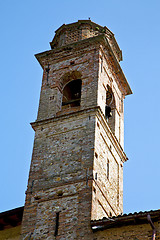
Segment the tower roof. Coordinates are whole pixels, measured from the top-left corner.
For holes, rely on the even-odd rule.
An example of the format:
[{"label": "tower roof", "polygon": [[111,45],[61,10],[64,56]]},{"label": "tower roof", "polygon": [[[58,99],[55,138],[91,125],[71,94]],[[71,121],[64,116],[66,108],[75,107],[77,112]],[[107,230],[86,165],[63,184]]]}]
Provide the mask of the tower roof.
[{"label": "tower roof", "polygon": [[[78,49],[84,48],[86,44],[92,45],[99,42],[99,46],[104,46],[103,50],[107,49],[108,57],[115,74],[118,78],[118,82],[121,86],[121,90],[123,91],[124,96],[132,94],[132,91],[122,70],[119,63],[122,59],[122,52],[119,47],[117,43],[113,33],[105,26],[103,27],[95,23],[90,20],[78,20],[77,22],[69,24],[64,24],[59,28],[55,31],[55,35],[53,39],[50,43],[51,47],[51,50],[40,53],[35,55],[40,64],[44,68],[46,64],[46,59],[52,55],[52,59],[56,59],[55,58],[55,54],[58,54],[58,52],[66,51],[66,49],[74,51]],[[53,57],[54,54],[54,58]]]},{"label": "tower roof", "polygon": [[50,44],[52,49],[70,44],[76,42],[78,42],[85,39],[94,37],[100,35],[105,35],[118,61],[121,61],[122,59],[122,52],[119,47],[114,37],[114,34],[105,26],[103,27],[95,23],[90,20],[77,20],[79,21],[74,23],[68,24],[64,24],[59,28],[55,31],[55,35],[51,43]]}]

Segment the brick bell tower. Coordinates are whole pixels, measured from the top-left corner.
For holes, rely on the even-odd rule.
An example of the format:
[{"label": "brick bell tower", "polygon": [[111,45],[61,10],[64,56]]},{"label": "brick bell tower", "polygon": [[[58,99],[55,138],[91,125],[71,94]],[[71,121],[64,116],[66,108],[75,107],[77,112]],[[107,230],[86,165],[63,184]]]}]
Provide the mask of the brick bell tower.
[{"label": "brick bell tower", "polygon": [[37,54],[36,57],[43,69],[43,76],[39,107],[37,120],[31,124],[35,132],[33,152],[27,189],[22,228],[22,232],[21,239],[92,239],[92,232],[90,224],[90,220],[119,215],[123,212],[123,163],[128,159],[123,151],[124,133],[124,112],[123,103],[125,96],[131,94],[132,92],[128,83],[119,64],[122,59],[122,54],[112,32],[107,28],[96,24],[90,20],[80,20],[78,22],[61,26],[55,33],[53,40],[50,44],[52,50]]}]

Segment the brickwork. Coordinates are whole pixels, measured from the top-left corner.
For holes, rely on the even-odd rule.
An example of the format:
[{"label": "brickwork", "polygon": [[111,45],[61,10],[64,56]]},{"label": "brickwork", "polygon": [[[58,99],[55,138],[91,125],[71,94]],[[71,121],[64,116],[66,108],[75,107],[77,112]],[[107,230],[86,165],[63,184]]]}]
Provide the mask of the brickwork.
[{"label": "brickwork", "polygon": [[[72,24],[64,25],[56,31],[56,34],[51,44],[52,50],[35,55],[43,69],[43,75],[39,107],[37,119],[32,125],[35,131],[35,137],[26,198],[22,227],[22,239],[93,239],[93,234],[90,223],[91,219],[96,219],[120,214],[123,210],[123,164],[127,159],[123,149],[123,102],[124,96],[132,93],[118,62],[121,60],[121,52],[116,42],[112,33],[105,27],[104,28],[87,20]],[[112,102],[112,119],[105,118],[106,98],[108,89],[114,99],[114,108]],[[72,87],[77,79],[81,85],[81,90],[77,92]]]},{"label": "brickwork", "polygon": [[94,206],[92,219],[100,219],[104,217],[109,217],[121,214],[123,211],[123,162],[127,159],[121,148],[118,141],[113,135],[106,123],[106,119],[102,117],[104,115],[99,115],[97,119],[96,131],[95,140],[95,151],[96,155],[94,158],[94,166],[93,173],[95,181],[94,184],[94,188],[95,188],[93,197],[97,207]]},{"label": "brickwork", "polygon": [[[95,123],[94,112],[90,110],[71,115],[67,115],[59,117],[48,123],[42,125],[34,126],[36,130],[34,149],[28,186],[26,203],[23,222],[23,237],[28,236],[29,233],[33,233],[34,239],[45,239],[49,236],[54,236],[55,221],[56,211],[60,212],[59,217],[59,239],[66,239],[71,233],[74,240],[74,234],[76,234],[78,240],[78,234],[80,234],[84,224],[88,224],[91,218],[91,212],[87,209],[91,209],[91,186],[92,172],[94,148],[94,127]],[[78,224],[78,228],[80,229],[76,232],[73,226]],[[39,221],[42,217],[43,221]],[[41,237],[42,233],[44,238]]]},{"label": "brickwork", "polygon": [[60,27],[60,28],[56,30],[56,34],[51,43],[50,44],[52,49],[63,46],[86,39],[94,37],[100,35],[104,34],[109,43],[111,48],[114,53],[114,55],[118,61],[121,61],[122,59],[122,53],[115,39],[113,34],[107,27],[103,27],[97,24],[92,22],[89,20],[79,20],[78,22],[70,24],[65,25],[65,24]]},{"label": "brickwork", "polygon": [[[97,106],[97,91],[98,65],[98,58],[99,52],[96,50],[94,45],[91,46],[87,43],[85,50],[79,46],[76,48],[77,52],[75,52],[75,48],[74,46],[68,51],[61,49],[61,51],[52,51],[48,54],[47,59],[43,55],[39,57],[42,62],[44,68],[44,72],[41,92],[39,108],[37,121],[48,118],[55,117],[58,113],[62,114],[61,110],[62,104],[62,95],[63,85],[64,79],[67,79],[67,75],[71,76],[69,80],[74,80],[77,76],[81,75],[82,84],[81,103],[81,110],[93,106]],[[47,83],[47,74],[46,69],[48,65],[47,61],[49,61],[50,64],[49,79]],[[70,64],[74,61],[74,65]]]},{"label": "brickwork", "polygon": [[98,104],[101,108],[104,114],[105,112],[105,103],[106,93],[108,90],[108,86],[112,91],[114,96],[114,100],[113,100],[111,100],[111,105],[113,105],[113,101],[115,102],[115,104],[112,108],[112,116],[108,121],[108,123],[113,132],[119,141],[122,147],[124,146],[124,120],[123,103],[125,95],[124,94],[121,85],[120,87],[120,82],[119,77],[113,70],[109,61],[107,57],[108,53],[101,47],[100,53],[99,56],[99,65],[100,63],[99,69],[100,69],[99,73],[98,90]]}]

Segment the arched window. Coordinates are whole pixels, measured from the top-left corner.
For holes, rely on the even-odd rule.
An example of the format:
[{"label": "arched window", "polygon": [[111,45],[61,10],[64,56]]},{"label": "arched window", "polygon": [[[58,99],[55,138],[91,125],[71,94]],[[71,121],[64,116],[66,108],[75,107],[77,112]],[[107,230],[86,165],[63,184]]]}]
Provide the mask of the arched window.
[{"label": "arched window", "polygon": [[81,87],[82,83],[81,79],[76,79],[78,80],[73,80],[66,84],[64,88],[63,89],[63,93],[62,106],[71,107],[80,106],[81,94]]},{"label": "arched window", "polygon": [[106,93],[106,101],[105,112],[105,116],[108,122],[108,124],[110,127],[113,133],[115,133],[115,110],[116,108],[114,95],[112,90],[110,86],[107,86],[108,91]]},{"label": "arched window", "polygon": [[112,116],[111,109],[112,111],[111,106],[113,99],[113,95],[111,91],[109,90],[111,89],[109,89],[106,94],[106,101],[105,112],[105,116],[107,120]]}]

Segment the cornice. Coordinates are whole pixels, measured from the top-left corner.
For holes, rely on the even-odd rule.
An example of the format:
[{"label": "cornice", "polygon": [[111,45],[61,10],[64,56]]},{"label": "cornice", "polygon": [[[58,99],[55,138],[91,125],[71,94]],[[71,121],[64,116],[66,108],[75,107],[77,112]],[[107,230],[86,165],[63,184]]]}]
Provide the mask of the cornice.
[{"label": "cornice", "polygon": [[[57,61],[57,57],[59,53],[64,54],[66,58],[68,56],[69,56],[74,53],[75,55],[76,53],[76,51],[86,51],[85,49],[90,47],[93,46],[99,48],[100,45],[102,45],[108,49],[109,54],[108,55],[111,60],[112,61],[110,61],[113,66],[113,68],[115,73],[120,81],[120,83],[124,93],[124,95],[127,95],[132,94],[132,91],[124,74],[118,61],[115,56],[111,47],[105,35],[106,34],[101,33],[103,34],[93,37],[89,38],[76,42],[70,44],[54,49],[40,53],[36,54],[35,56],[38,61],[44,70],[45,66],[44,62],[51,57],[52,57],[53,60],[55,58]],[[101,48],[104,52],[104,55],[106,55],[105,50],[104,50]]]}]

